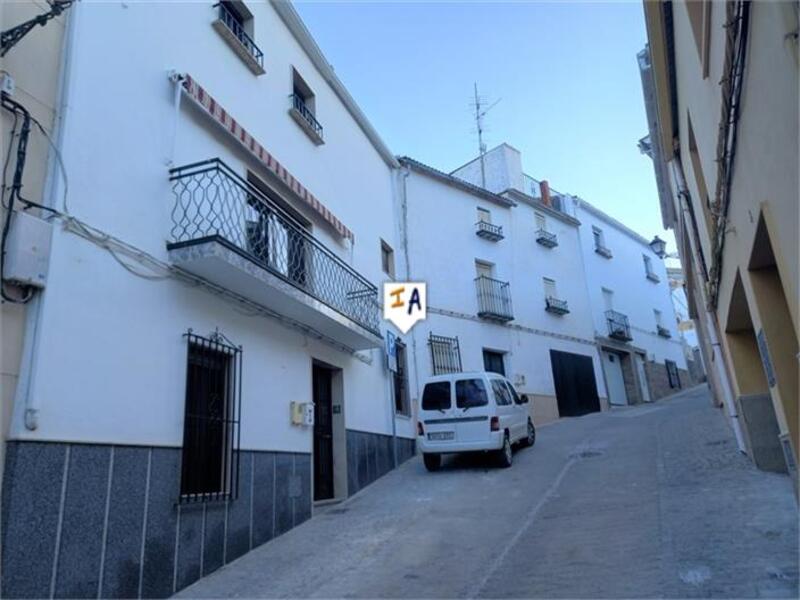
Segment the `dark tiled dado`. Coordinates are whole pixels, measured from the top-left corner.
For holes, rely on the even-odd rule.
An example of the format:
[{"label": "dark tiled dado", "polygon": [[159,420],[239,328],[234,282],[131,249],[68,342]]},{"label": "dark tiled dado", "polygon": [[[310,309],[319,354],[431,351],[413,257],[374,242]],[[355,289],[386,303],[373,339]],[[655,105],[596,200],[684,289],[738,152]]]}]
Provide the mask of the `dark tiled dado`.
[{"label": "dark tiled dado", "polygon": [[311,517],[311,455],[303,453],[241,451],[238,499],[230,501],[178,507],[181,449],[15,441],[7,444],[2,510],[2,586],[0,596],[7,598],[36,597],[111,598],[166,597],[277,535]]},{"label": "dark tiled dado", "polygon": [[[387,473],[393,468],[393,436],[347,429],[348,495],[352,495]],[[414,439],[397,437],[397,450],[398,464],[402,464],[414,455],[416,446]]]}]

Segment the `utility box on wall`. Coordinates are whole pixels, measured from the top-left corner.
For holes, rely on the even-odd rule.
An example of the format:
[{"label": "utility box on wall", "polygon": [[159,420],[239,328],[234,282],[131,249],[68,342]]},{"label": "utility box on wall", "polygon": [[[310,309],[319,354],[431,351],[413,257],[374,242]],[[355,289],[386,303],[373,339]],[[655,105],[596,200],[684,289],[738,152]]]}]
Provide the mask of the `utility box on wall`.
[{"label": "utility box on wall", "polygon": [[301,426],[314,426],[314,403],[302,403],[294,401],[290,403],[291,417],[291,421],[292,425]]},{"label": "utility box on wall", "polygon": [[52,225],[46,221],[22,211],[15,211],[12,218],[6,245],[6,253],[3,277],[7,281],[22,285],[44,288],[46,282],[49,260]]}]

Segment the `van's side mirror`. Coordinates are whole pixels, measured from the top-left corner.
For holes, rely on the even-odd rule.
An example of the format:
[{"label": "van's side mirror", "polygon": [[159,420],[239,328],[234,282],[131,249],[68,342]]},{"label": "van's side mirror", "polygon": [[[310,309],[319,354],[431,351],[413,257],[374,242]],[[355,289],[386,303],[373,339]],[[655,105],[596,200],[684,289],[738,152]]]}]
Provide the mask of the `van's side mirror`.
[{"label": "van's side mirror", "polygon": [[523,394],[520,396],[520,400],[522,404],[526,404],[529,403],[529,398],[527,394]]}]

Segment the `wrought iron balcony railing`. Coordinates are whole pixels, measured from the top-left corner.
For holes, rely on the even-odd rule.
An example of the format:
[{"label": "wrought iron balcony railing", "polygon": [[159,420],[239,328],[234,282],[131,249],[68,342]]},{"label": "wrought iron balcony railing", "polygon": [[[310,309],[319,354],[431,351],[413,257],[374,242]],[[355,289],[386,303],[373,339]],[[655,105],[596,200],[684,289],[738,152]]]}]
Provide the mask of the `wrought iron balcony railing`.
[{"label": "wrought iron balcony railing", "polygon": [[613,257],[611,250],[605,246],[601,244],[596,244],[594,249],[596,253],[604,257],[609,259]]},{"label": "wrought iron balcony railing", "polygon": [[176,201],[171,214],[172,222],[170,246],[175,247],[209,241],[219,241],[268,271],[375,334],[379,335],[379,307],[376,287],[317,240],[288,214],[265,197],[259,190],[233,171],[220,159],[216,158],[169,170]]},{"label": "wrought iron balcony railing", "polygon": [[321,140],[323,139],[323,127],[317,120],[313,112],[308,107],[304,99],[299,94],[295,93],[291,95],[292,103],[292,108],[296,111],[313,133]]},{"label": "wrought iron balcony railing", "polygon": [[657,274],[648,271],[646,274],[646,278],[651,281],[655,283],[659,283],[661,281],[659,276]]},{"label": "wrought iron balcony railing", "polygon": [[552,248],[558,245],[557,235],[544,229],[539,229],[536,233],[536,242],[548,248]]},{"label": "wrought iron balcony railing", "polygon": [[671,333],[669,329],[658,324],[657,328],[657,332],[659,336],[666,338],[672,338]]},{"label": "wrought iron balcony railing", "polygon": [[225,6],[223,2],[219,2],[217,6],[219,10],[219,19],[228,29],[257,64],[263,69],[263,53],[244,29],[239,19]]},{"label": "wrought iron balcony railing", "polygon": [[609,337],[623,341],[628,341],[632,340],[629,323],[627,315],[609,309],[605,314],[609,333]]},{"label": "wrought iron balcony railing", "polygon": [[551,296],[547,296],[546,299],[546,306],[545,308],[548,312],[559,315],[563,315],[569,313],[568,304],[566,300],[559,299]]},{"label": "wrought iron balcony railing", "polygon": [[511,300],[510,287],[510,283],[501,281],[485,276],[480,276],[475,279],[478,301],[478,316],[483,318],[495,320],[504,322],[514,319]]},{"label": "wrought iron balcony railing", "polygon": [[502,226],[493,224],[487,221],[480,220],[476,224],[476,235],[482,238],[492,241],[498,241],[503,239],[504,237]]}]

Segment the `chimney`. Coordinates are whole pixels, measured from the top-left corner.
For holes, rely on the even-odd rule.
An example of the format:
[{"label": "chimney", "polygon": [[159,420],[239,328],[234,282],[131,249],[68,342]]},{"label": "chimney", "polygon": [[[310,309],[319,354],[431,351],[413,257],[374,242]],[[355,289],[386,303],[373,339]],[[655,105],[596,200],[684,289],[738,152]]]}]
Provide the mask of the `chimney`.
[{"label": "chimney", "polygon": [[551,206],[551,198],[550,194],[549,185],[545,179],[540,182],[541,198],[543,203],[547,206]]}]

